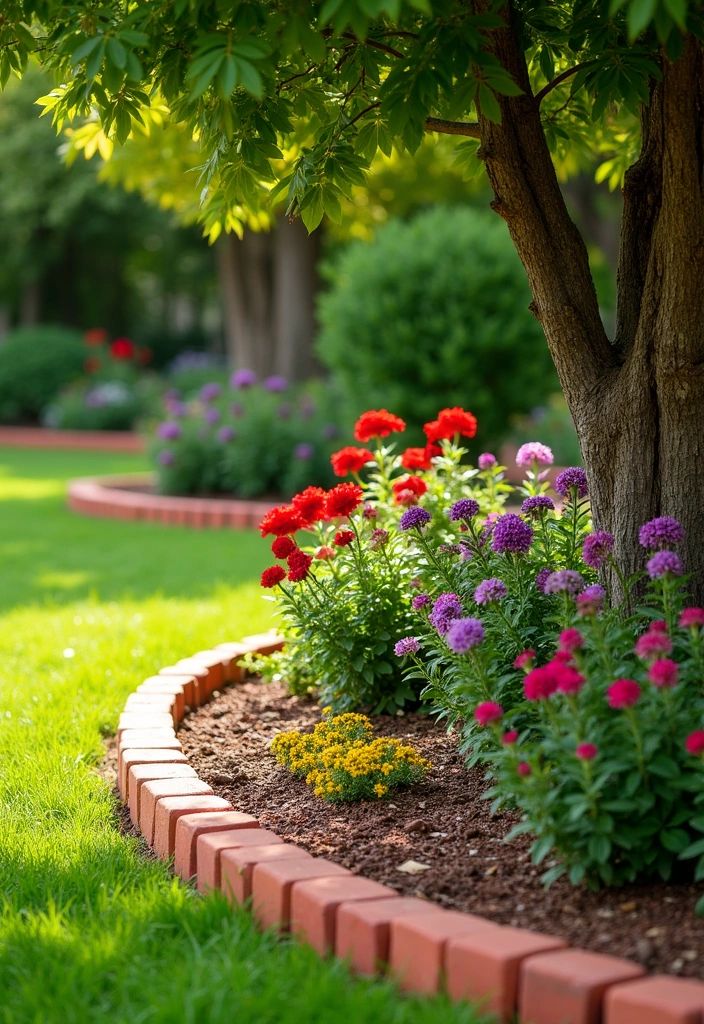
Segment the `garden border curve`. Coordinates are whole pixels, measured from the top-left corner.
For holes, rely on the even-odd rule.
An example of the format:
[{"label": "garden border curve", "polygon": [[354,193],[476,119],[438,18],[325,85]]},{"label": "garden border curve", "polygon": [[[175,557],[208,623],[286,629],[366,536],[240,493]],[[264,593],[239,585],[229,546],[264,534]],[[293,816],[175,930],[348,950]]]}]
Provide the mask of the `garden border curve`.
[{"label": "garden border curve", "polygon": [[72,450],[90,450],[108,452],[143,453],[146,449],[146,441],[138,434],[127,431],[66,430],[40,427],[0,426],[0,446]]},{"label": "garden border curve", "polygon": [[246,903],[260,925],[294,933],[324,957],[332,953],[345,958],[361,974],[393,974],[404,991],[431,995],[444,990],[454,999],[469,999],[507,1023],[516,1019],[527,1024],[704,1024],[704,982],[667,975],[646,975],[639,963],[569,947],[563,939],[506,926],[471,914],[450,911],[428,900],[403,897],[324,858],[316,858],[261,827],[255,816],[236,812],[198,777],[184,755],[175,730],[187,711],[209,702],[221,687],[241,682],[246,676],[236,662],[247,653],[267,654],[282,648],[283,640],[273,632],[215,646],[158,671],[129,696],[118,724],[118,791],[132,818],[158,857],[173,864],[175,873],[204,891],[219,887],[232,903]]}]

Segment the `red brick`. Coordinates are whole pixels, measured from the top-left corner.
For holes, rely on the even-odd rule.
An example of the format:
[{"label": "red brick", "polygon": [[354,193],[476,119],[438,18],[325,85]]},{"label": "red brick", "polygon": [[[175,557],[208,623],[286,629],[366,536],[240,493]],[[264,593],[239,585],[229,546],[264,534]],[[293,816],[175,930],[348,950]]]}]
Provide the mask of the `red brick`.
[{"label": "red brick", "polygon": [[271,632],[251,635],[243,637],[241,643],[247,646],[248,650],[253,651],[263,656],[271,654],[282,649],[285,643],[284,638],[274,631]]},{"label": "red brick", "polygon": [[611,987],[606,993],[604,1001],[604,1024],[702,1024],[704,1020],[704,985],[701,981],[664,976],[652,976],[645,979]]},{"label": "red brick", "polygon": [[265,862],[285,860],[312,860],[311,856],[305,851],[294,845],[279,843],[253,847],[242,847],[223,850],[221,854],[221,891],[234,903],[243,904],[252,897],[252,876],[255,865]]},{"label": "red brick", "polygon": [[230,810],[225,814],[202,815],[198,814],[182,816],[176,823],[174,872],[185,880],[192,878],[196,873],[197,865],[197,840],[199,836],[208,833],[237,829],[259,829],[258,819],[251,815]]},{"label": "red brick", "polygon": [[159,799],[174,796],[196,796],[213,795],[212,787],[197,778],[183,778],[152,780],[145,783],[141,789],[139,817],[139,828],[147,842],[151,847],[154,837],[154,822],[156,805]]},{"label": "red brick", "polygon": [[264,861],[256,864],[253,869],[252,880],[253,913],[259,925],[263,928],[276,927],[283,931],[288,929],[290,917],[291,892],[295,883],[309,879],[337,875],[353,877],[347,869],[321,858]]},{"label": "red brick", "polygon": [[564,950],[556,952],[540,954],[529,958],[521,965],[519,987],[519,1016],[532,1024],[600,1024],[602,1017],[602,1003],[608,987],[640,977],[645,973],[640,965],[615,957],[578,950]]},{"label": "red brick", "polygon": [[164,713],[172,715],[174,725],[178,724],[178,719],[176,711],[176,702],[174,696],[169,694],[145,694],[133,693],[126,700],[124,708],[125,713]]},{"label": "red brick", "polygon": [[436,913],[424,913],[399,917],[391,921],[389,968],[404,990],[431,994],[440,991],[443,985],[444,961],[446,944],[450,939],[466,934],[496,930],[500,927],[479,916],[444,910],[438,906]]},{"label": "red brick", "polygon": [[118,788],[124,801],[129,801],[129,769],[134,765],[148,763],[187,763],[186,755],[181,751],[177,750],[150,748],[121,748],[118,770]]},{"label": "red brick", "polygon": [[150,747],[177,749],[183,749],[173,729],[163,729],[161,730],[125,730],[121,735],[118,745],[118,756],[122,749],[139,747],[143,748]]},{"label": "red brick", "polygon": [[385,968],[389,960],[390,926],[392,919],[410,914],[438,913],[438,906],[430,901],[410,897],[355,903],[343,903],[338,909],[335,945],[335,952],[338,957],[348,959],[352,968],[359,973],[371,976]]},{"label": "red brick", "polygon": [[141,795],[141,789],[146,782],[158,779],[175,778],[198,778],[195,771],[189,764],[165,764],[145,764],[133,766],[128,773],[128,782],[129,796],[128,800],[131,819],[136,826],[139,822]]},{"label": "red brick", "polygon": [[194,681],[194,694],[192,707],[200,707],[207,699],[207,683],[209,672],[205,666],[194,661],[184,660],[175,665],[163,668],[159,670],[159,675],[167,677],[176,676],[181,676],[186,672]]},{"label": "red brick", "polygon": [[293,885],[291,897],[291,930],[323,956],[333,952],[335,947],[337,909],[344,903],[367,901],[376,901],[398,897],[393,889],[362,877],[354,876],[350,878],[326,877],[299,882]]},{"label": "red brick", "polygon": [[173,716],[169,714],[142,712],[123,712],[120,716],[117,731],[117,739],[119,740],[122,732],[128,729],[150,729],[173,728]]},{"label": "red brick", "polygon": [[283,844],[283,840],[271,831],[259,828],[249,828],[213,833],[205,833],[198,836],[196,844],[196,868],[198,880],[198,889],[203,892],[209,889],[219,890],[221,886],[221,854],[223,850],[244,847]]},{"label": "red brick", "polygon": [[183,675],[174,674],[170,675],[159,675],[149,677],[137,687],[137,692],[182,692],[186,706],[193,706],[195,691],[195,678],[191,675]]},{"label": "red brick", "polygon": [[175,854],[176,824],[183,815],[221,813],[233,810],[230,803],[217,796],[205,796],[182,796],[164,797],[157,801],[155,811],[153,841],[153,848],[157,856],[166,861]]},{"label": "red brick", "polygon": [[229,657],[221,652],[210,650],[208,651],[200,651],[189,657],[187,661],[193,661],[205,667],[208,671],[207,688],[209,697],[213,691],[222,687],[225,681],[225,672],[223,664],[223,659],[229,667]]},{"label": "red brick", "polygon": [[445,954],[445,972],[447,991],[453,1000],[479,1001],[483,1012],[496,1014],[499,1019],[508,1021],[513,1019],[517,1007],[519,974],[521,962],[531,955],[567,947],[568,943],[557,937],[509,927],[504,927],[457,937],[448,941]]},{"label": "red brick", "polygon": [[172,703],[171,710],[176,722],[180,722],[184,718],[186,704],[183,687],[178,683],[174,685],[167,680],[164,687],[157,684],[141,684],[134,693],[130,695],[127,702],[144,703],[170,699]]},{"label": "red brick", "polygon": [[241,682],[244,676],[243,670],[236,662],[251,650],[246,644],[233,642],[229,642],[215,645],[214,651],[223,650],[231,659],[228,672],[228,681],[235,683]]}]

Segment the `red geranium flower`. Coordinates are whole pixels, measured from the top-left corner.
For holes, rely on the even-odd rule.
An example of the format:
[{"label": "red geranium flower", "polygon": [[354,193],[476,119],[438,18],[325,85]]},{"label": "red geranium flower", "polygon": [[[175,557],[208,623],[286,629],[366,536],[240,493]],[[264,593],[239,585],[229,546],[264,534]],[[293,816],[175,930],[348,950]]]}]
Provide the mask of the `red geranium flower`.
[{"label": "red geranium flower", "polygon": [[[427,470],[431,468],[431,455],[429,451],[430,445],[425,448],[407,448],[401,457],[401,465],[406,469],[410,470],[414,469]],[[441,453],[439,448],[436,454]]]},{"label": "red geranium flower", "polygon": [[331,489],[326,496],[325,512],[328,519],[348,516],[362,502],[363,490],[358,485],[349,483],[342,483]]},{"label": "red geranium flower", "polygon": [[271,547],[272,552],[277,559],[286,559],[297,547],[294,541],[288,536],[282,536],[274,540]]},{"label": "red geranium flower", "polygon": [[477,427],[476,417],[471,413],[459,407],[454,407],[441,410],[437,419],[424,425],[424,431],[430,443],[444,439],[451,440],[457,434],[471,438],[475,436]]},{"label": "red geranium flower", "polygon": [[135,347],[133,342],[127,338],[123,337],[115,340],[110,347],[110,351],[113,358],[117,360],[129,360],[133,358],[135,354]]},{"label": "red geranium flower", "polygon": [[297,549],[289,555],[287,561],[289,567],[288,578],[290,582],[299,582],[305,579],[308,574],[313,558],[309,555],[299,549]]},{"label": "red geranium flower", "polygon": [[417,498],[423,495],[428,489],[427,484],[420,477],[412,475],[408,475],[394,481],[392,485],[396,504],[405,504],[402,498],[403,492],[409,492]]},{"label": "red geranium flower", "polygon": [[353,542],[355,538],[354,532],[350,530],[343,530],[336,533],[334,539],[334,544],[339,547],[347,546]]},{"label": "red geranium flower", "polygon": [[282,505],[273,509],[266,514],[259,525],[260,531],[263,537],[269,534],[279,537],[294,533],[306,525],[297,509],[292,505]]},{"label": "red geranium flower", "polygon": [[84,369],[86,373],[90,374],[98,372],[101,366],[101,363],[100,359],[94,356],[89,356],[84,362]]},{"label": "red geranium flower", "polygon": [[84,341],[87,346],[96,346],[101,345],[107,341],[108,335],[107,331],[102,328],[96,328],[85,331],[84,336]]},{"label": "red geranium flower", "polygon": [[326,493],[324,489],[319,487],[310,486],[292,498],[292,505],[299,515],[305,525],[311,525],[317,521],[325,517],[325,513]]},{"label": "red geranium flower", "polygon": [[280,565],[275,565],[264,570],[261,576],[261,586],[265,588],[272,588],[284,580],[286,576],[286,571]]},{"label": "red geranium flower", "polygon": [[363,467],[367,463],[374,460],[373,453],[366,449],[350,446],[348,446],[331,455],[331,462],[334,473],[338,476],[345,476],[350,472],[359,472]]},{"label": "red geranium flower", "polygon": [[392,432],[403,432],[406,428],[406,423],[399,417],[385,410],[386,409],[367,411],[360,416],[355,425],[354,432],[354,438],[364,444],[374,437],[386,437]]}]

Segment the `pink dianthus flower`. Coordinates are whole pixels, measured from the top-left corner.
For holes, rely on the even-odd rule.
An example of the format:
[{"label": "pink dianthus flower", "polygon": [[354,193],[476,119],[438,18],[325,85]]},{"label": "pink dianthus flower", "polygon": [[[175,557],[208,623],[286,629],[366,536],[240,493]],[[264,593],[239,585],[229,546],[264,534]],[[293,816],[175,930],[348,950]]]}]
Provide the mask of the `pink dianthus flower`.
[{"label": "pink dianthus flower", "polygon": [[500,720],[504,713],[502,706],[494,702],[483,702],[475,708],[474,717],[479,725],[483,727],[493,722]]},{"label": "pink dianthus flower", "polygon": [[630,707],[636,704],[641,694],[641,689],[639,685],[636,681],[628,679],[618,679],[607,688],[607,698],[610,707],[614,709],[622,709]]},{"label": "pink dianthus flower", "polygon": [[651,666],[648,672],[648,678],[653,685],[659,688],[665,687],[671,688],[677,685],[679,668],[677,664],[670,659],[662,659],[654,662]]}]

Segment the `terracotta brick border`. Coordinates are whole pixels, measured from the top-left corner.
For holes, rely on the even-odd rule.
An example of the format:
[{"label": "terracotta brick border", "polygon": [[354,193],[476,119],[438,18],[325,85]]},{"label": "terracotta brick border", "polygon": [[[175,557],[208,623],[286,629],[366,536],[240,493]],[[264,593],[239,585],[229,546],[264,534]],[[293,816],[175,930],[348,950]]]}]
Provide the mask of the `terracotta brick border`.
[{"label": "terracotta brick border", "polygon": [[274,633],[244,637],[240,642],[218,644],[213,650],[199,652],[142,683],[127,702],[118,727],[118,769],[122,799],[129,804],[131,817],[159,858],[172,862],[178,876],[197,884],[199,891],[220,888],[233,905],[246,903],[260,926],[293,933],[323,955],[341,955],[360,975],[391,974],[405,991],[431,994],[444,991],[453,999],[466,999],[505,1022],[517,1020],[524,1024],[704,1024],[704,982],[667,976],[647,976],[639,964],[615,957],[571,948],[560,938],[497,924],[479,916],[447,910],[429,901],[399,896],[395,891],[285,842],[250,815],[233,811],[227,801],[219,800],[186,762],[175,731],[186,710],[208,702],[218,686],[241,683],[244,671],[236,664],[244,652],[270,653],[283,647],[283,640]]},{"label": "terracotta brick border", "polygon": [[156,495],[153,491],[153,477],[149,474],[132,474],[128,475],[71,480],[68,489],[67,502],[72,511],[91,516],[134,520],[155,521],[162,524],[184,526],[195,528],[256,528],[263,517],[276,503],[270,502],[230,499],[214,499]]},{"label": "terracotta brick border", "polygon": [[126,431],[94,431],[60,430],[47,428],[0,426],[0,446],[67,449],[81,449],[112,452],[143,452],[146,447],[144,439],[140,435]]}]

